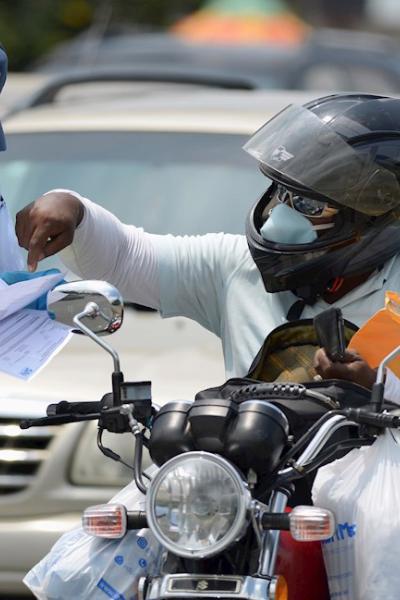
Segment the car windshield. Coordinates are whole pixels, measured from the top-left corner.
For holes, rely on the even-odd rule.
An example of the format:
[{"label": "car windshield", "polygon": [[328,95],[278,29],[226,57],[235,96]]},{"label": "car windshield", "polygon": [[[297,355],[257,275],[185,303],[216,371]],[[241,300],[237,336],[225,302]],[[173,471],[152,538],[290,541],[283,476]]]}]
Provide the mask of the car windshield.
[{"label": "car windshield", "polygon": [[241,149],[248,136],[240,135],[204,133],[109,132],[7,134],[8,149],[0,158],[0,174],[1,190],[12,214],[48,190],[55,188],[73,189],[94,200],[118,216],[123,222],[135,224],[152,233],[195,234],[223,231],[233,233],[243,233],[246,213],[265,188],[266,180],[257,169],[257,164]]}]

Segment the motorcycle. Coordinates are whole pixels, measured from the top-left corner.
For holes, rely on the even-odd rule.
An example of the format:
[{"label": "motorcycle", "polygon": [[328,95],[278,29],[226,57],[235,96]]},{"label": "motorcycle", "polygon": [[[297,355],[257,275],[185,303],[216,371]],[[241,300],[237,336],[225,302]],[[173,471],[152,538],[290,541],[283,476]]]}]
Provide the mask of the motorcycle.
[{"label": "motorcycle", "polygon": [[[381,364],[369,406],[362,408],[344,407],[327,395],[301,384],[256,383],[239,386],[226,398],[202,398],[191,401],[170,402],[159,409],[151,400],[151,381],[128,382],[124,380],[117,352],[101,338],[118,330],[123,322],[123,301],[117,289],[105,282],[79,281],[60,285],[48,295],[48,309],[53,318],[86,335],[112,356],[114,368],[112,374],[112,392],[105,395],[100,402],[64,402],[48,405],[46,417],[21,422],[21,428],[54,425],[89,420],[98,420],[98,447],[109,459],[120,460],[119,456],[101,443],[104,430],[117,434],[131,432],[135,440],[134,466],[133,470],[136,486],[146,497],[146,511],[127,511],[124,505],[113,503],[86,508],[82,521],[84,530],[91,535],[111,539],[122,538],[131,529],[149,528],[163,550],[156,573],[139,579],[138,600],[196,599],[285,600],[322,600],[329,597],[319,542],[335,535],[335,517],[330,511],[316,506],[300,505],[287,508],[296,482],[315,472],[318,467],[345,451],[372,443],[382,428],[400,426],[400,417],[382,411],[384,370],[392,355]],[[293,435],[283,401],[301,398],[330,408],[299,437]],[[158,469],[151,478],[142,472],[143,447],[148,448],[151,457]]]}]

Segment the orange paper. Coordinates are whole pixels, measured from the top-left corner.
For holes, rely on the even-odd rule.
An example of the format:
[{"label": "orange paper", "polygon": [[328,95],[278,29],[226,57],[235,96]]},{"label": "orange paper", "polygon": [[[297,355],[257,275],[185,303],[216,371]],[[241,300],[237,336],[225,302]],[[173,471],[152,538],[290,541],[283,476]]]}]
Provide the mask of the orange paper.
[{"label": "orange paper", "polygon": [[[384,357],[400,345],[400,295],[391,291],[385,293],[385,307],[372,316],[354,335],[351,340],[348,347],[350,349],[356,350],[367,363],[373,368],[377,368]],[[400,356],[391,361],[390,368],[396,376],[400,377]]]}]

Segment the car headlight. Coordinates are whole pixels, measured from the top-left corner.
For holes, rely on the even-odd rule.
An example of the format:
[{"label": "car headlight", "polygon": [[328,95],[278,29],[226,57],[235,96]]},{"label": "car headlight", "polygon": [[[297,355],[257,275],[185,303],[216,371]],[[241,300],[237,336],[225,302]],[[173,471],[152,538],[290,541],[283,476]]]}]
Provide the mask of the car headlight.
[{"label": "car headlight", "polygon": [[146,496],[146,512],[149,525],[154,535],[161,544],[176,555],[188,558],[202,558],[216,554],[241,537],[247,525],[247,514],[252,499],[246,484],[235,467],[222,457],[204,452],[190,452],[173,458],[163,465],[153,479]]}]

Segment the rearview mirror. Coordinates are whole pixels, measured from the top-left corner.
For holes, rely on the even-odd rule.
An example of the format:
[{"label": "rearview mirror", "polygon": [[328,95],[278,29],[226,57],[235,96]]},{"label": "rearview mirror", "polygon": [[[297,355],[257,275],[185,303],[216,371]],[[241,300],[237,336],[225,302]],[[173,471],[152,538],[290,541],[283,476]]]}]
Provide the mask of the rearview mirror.
[{"label": "rearview mirror", "polygon": [[82,323],[96,335],[107,335],[113,333],[119,329],[123,320],[123,300],[118,290],[107,282],[96,280],[81,280],[61,284],[48,293],[47,300],[47,309],[56,321],[72,327],[75,333],[82,333],[76,326],[73,320],[75,316],[84,311],[89,303],[94,303],[98,306],[99,310],[96,316],[85,316],[81,318]]}]

